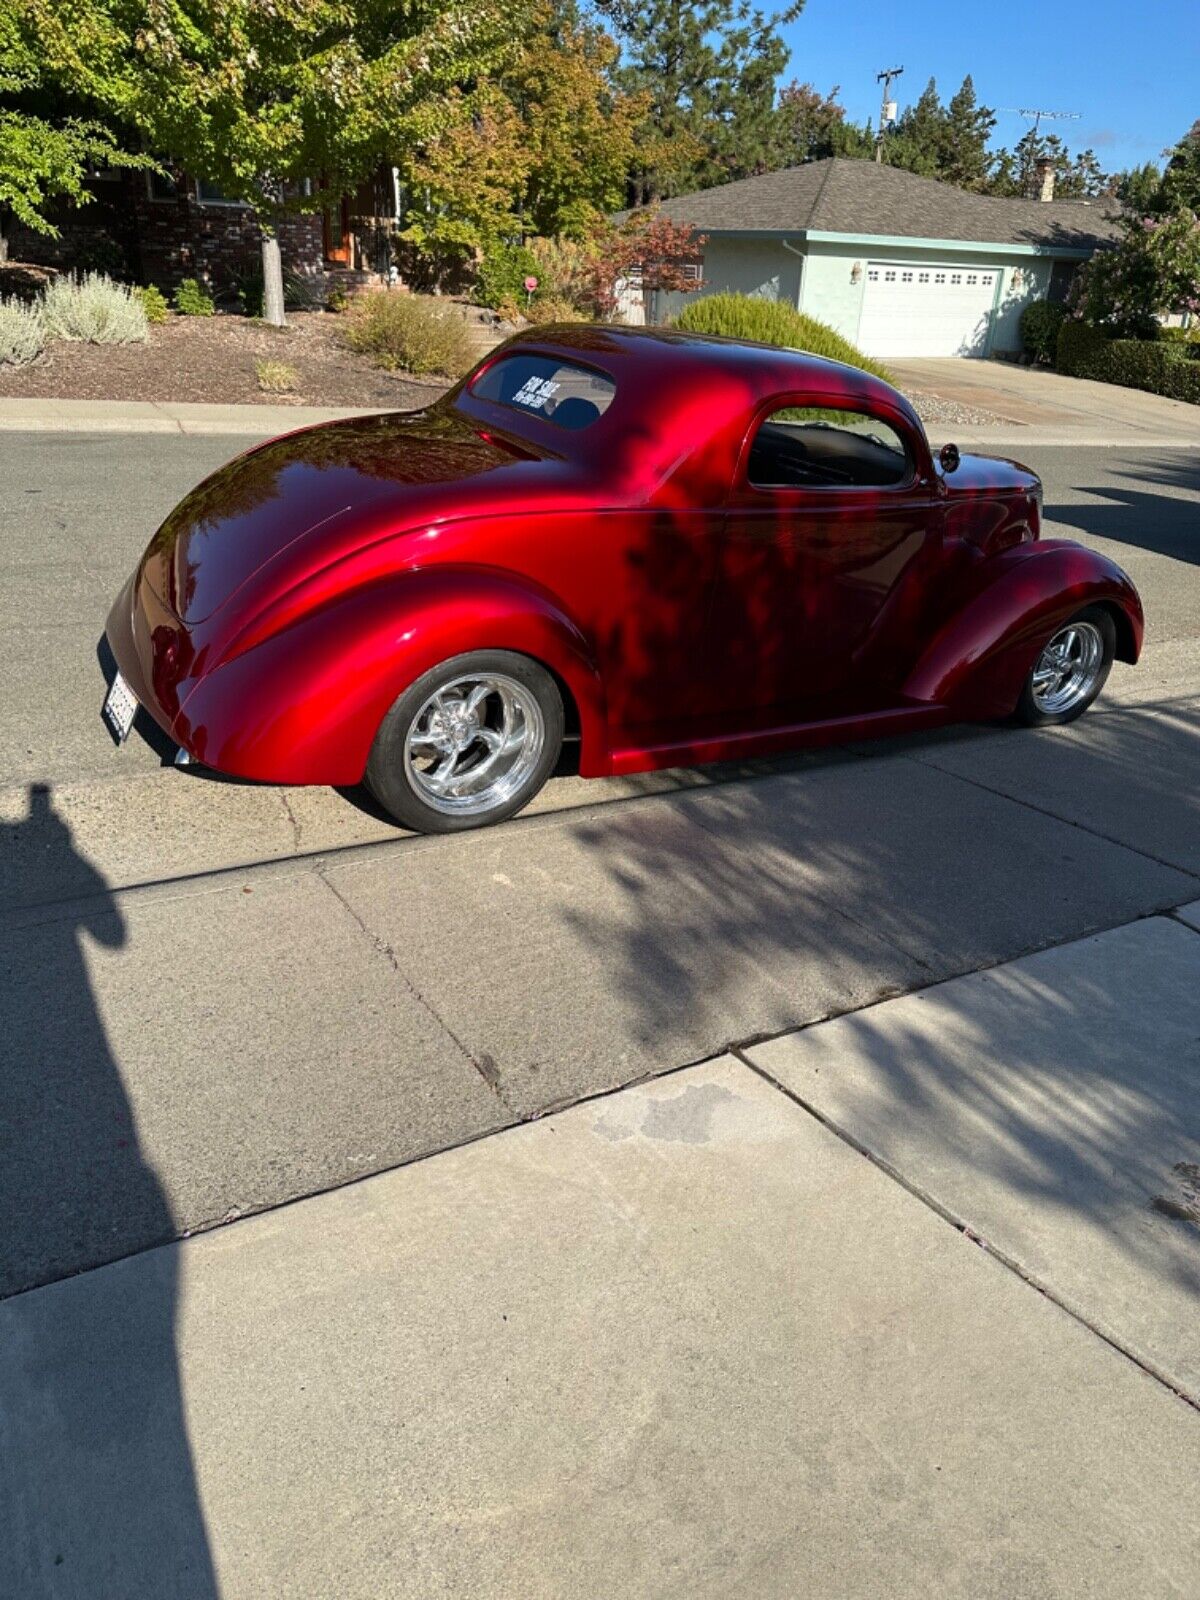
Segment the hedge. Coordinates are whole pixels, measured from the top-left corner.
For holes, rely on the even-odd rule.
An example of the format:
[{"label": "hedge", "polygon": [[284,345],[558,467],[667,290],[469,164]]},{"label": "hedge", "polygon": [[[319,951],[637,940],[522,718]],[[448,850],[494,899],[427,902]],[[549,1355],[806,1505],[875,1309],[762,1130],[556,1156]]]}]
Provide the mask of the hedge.
[{"label": "hedge", "polygon": [[868,372],[888,382],[894,381],[886,368],[868,357],[829,326],[798,311],[784,302],[737,294],[714,294],[700,298],[687,305],[676,320],[676,327],[689,332],[721,335],[795,349],[837,361]]},{"label": "hedge", "polygon": [[1187,344],[1167,341],[1133,340],[1107,340],[1099,329],[1080,322],[1063,324],[1058,341],[1058,370],[1068,374],[1123,386],[1136,388],[1200,405],[1200,361],[1191,358],[1191,350]]}]

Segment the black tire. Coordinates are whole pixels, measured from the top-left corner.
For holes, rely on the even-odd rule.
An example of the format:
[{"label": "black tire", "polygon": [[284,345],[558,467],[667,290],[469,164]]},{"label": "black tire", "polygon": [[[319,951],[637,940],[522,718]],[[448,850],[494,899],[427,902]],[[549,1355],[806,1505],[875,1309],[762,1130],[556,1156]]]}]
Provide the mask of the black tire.
[{"label": "black tire", "polygon": [[[1115,655],[1116,629],[1111,613],[1104,606],[1091,606],[1080,611],[1061,626],[1045,641],[1026,678],[1013,718],[1020,725],[1031,727],[1061,726],[1074,721],[1086,711],[1104,687]],[[1033,682],[1042,662],[1043,652],[1068,629],[1082,627],[1098,631],[1102,654],[1099,662],[1090,674],[1086,686],[1081,685],[1077,698],[1062,710],[1050,710],[1040,703]]]},{"label": "black tire", "polygon": [[[466,653],[449,659],[424,674],[399,696],[384,718],[374,740],[365,775],[368,788],[380,805],[402,826],[421,833],[451,833],[493,824],[513,816],[534,798],[559,761],[564,729],[564,713],[561,695],[553,677],[536,661],[512,652],[495,650]],[[512,777],[514,787],[483,810],[453,811],[438,808],[426,782],[434,773],[418,771],[409,756],[409,737],[438,690],[476,678],[508,685],[524,710],[520,724],[526,728],[526,741]],[[467,744],[462,753],[467,762],[486,760],[486,751]],[[429,758],[432,766],[450,753],[440,749]],[[540,746],[529,730],[536,729],[540,715]],[[518,691],[522,691],[536,703],[536,712]],[[447,795],[441,804],[463,804]],[[504,701],[498,687],[496,705]]]}]

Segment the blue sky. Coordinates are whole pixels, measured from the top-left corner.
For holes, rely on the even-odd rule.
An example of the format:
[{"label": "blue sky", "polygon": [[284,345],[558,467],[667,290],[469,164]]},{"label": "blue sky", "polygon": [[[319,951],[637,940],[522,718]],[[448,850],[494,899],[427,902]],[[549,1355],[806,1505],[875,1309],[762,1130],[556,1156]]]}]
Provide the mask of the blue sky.
[{"label": "blue sky", "polygon": [[[1042,126],[1061,135],[1072,150],[1092,146],[1105,170],[1117,170],[1157,158],[1200,117],[1200,7],[1195,0],[1146,0],[1134,6],[1112,0],[1024,0],[952,5],[946,0],[909,0],[903,4],[881,4],[863,0],[808,0],[804,13],[784,34],[793,52],[787,77],[812,82],[822,93],[840,83],[840,98],[851,120],[877,119],[880,97],[875,72],[901,64],[906,72],[892,87],[900,107],[916,99],[932,75],[945,102],[971,72],[980,100],[991,107],[1040,107],[1081,112],[1081,119]],[[1019,116],[1000,114],[992,143],[1014,144],[1028,125]]]}]

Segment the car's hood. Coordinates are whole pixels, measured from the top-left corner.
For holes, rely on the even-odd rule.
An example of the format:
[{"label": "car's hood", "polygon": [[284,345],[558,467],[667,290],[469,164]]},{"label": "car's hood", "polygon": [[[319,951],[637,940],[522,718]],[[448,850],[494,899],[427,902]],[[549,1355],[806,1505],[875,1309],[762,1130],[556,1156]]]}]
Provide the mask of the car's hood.
[{"label": "car's hood", "polygon": [[285,435],[236,458],[197,486],[169,515],[146,552],[142,573],[160,598],[187,624],[202,622],[228,603],[256,573],[299,545],[320,544],[319,560],[332,560],[363,540],[485,507],[503,478],[506,493],[535,468],[553,469],[554,460],[539,458],[530,446],[495,436],[449,408],[435,407],[427,411],[356,418]]}]

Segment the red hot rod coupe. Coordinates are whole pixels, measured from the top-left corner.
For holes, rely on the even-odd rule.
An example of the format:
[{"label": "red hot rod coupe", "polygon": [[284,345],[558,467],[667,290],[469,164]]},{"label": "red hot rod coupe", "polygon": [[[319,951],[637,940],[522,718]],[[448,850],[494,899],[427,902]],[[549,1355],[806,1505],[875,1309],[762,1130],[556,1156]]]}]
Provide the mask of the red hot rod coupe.
[{"label": "red hot rod coupe", "polygon": [[302,430],[253,449],[204,481],[168,517],[113,607],[106,630],[118,669],[105,712],[120,739],[140,703],[180,747],[178,760],[279,784],[367,785],[397,821],[424,832],[462,829],[512,816],[567,757],[588,777],[707,762],[963,720],[1008,717],[1039,725],[1071,721],[1095,699],[1114,659],[1137,661],[1144,627],[1138,594],[1118,566],[1073,542],[1040,539],[1041,483],[1021,465],[944,449],[935,462],[914,408],[888,384],[852,368],[791,351],[670,331],[579,325],[530,330],[500,347],[445,396],[421,411],[358,418]]}]

